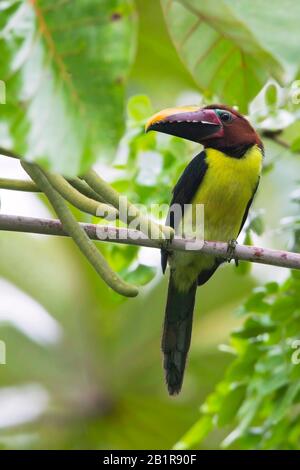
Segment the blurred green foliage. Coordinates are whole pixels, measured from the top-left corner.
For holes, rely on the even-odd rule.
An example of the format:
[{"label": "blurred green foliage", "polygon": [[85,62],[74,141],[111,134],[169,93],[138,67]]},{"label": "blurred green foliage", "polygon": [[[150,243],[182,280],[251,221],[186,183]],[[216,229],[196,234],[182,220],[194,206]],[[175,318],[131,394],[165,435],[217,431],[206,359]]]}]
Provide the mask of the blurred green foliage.
[{"label": "blurred green foliage", "polygon": [[124,86],[135,51],[136,14],[132,0],[86,0],[82,2],[54,2],[47,0],[32,3],[21,0],[10,0],[1,3],[0,37],[1,57],[0,76],[6,83],[8,97],[6,105],[2,110],[1,121],[5,124],[15,150],[26,158],[39,161],[66,175],[73,175],[86,170],[96,158],[112,155],[124,128]]},{"label": "blurred green foliage", "polygon": [[[285,2],[278,0],[273,1],[271,10],[269,2],[252,1],[212,0],[205,0],[201,2],[190,0],[162,0],[165,17],[174,43],[182,59],[204,93],[211,97],[216,96],[223,101],[238,105],[241,110],[246,112],[249,103],[261,89],[270,75],[284,83],[286,70],[288,66],[297,70],[295,66],[298,60],[298,44],[299,34],[297,20],[299,5],[293,0]],[[287,30],[289,35],[286,48],[281,46],[286,41]],[[269,27],[264,27],[267,20]]]},{"label": "blurred green foliage", "polygon": [[[51,342],[47,336],[47,324],[36,322],[28,306],[20,301],[1,326],[0,337],[7,344],[7,366],[0,366],[0,408],[13,409],[8,416],[0,412],[0,446],[4,448],[121,449],[208,448],[230,447],[242,449],[299,448],[300,366],[292,362],[294,341],[299,339],[300,281],[298,274],[265,267],[251,269],[250,263],[240,263],[237,270],[224,265],[209,283],[199,290],[192,346],[183,392],[176,400],[170,399],[165,392],[161,369],[160,338],[166,291],[166,279],[161,278],[157,253],[128,246],[98,244],[114,269],[131,282],[144,286],[138,299],[125,300],[108,290],[69,240],[2,233],[0,247],[0,274],[4,280],[44,308],[60,333]],[[265,134],[266,157],[261,186],[241,241],[299,250],[299,205],[290,202],[289,193],[298,187],[300,119],[297,82],[299,75],[297,0],[264,2],[229,1],[163,0],[129,0],[66,2],[37,1],[35,10],[25,1],[9,0],[0,5],[0,77],[7,83],[7,104],[0,109],[0,146],[8,147],[57,171],[70,174],[86,169],[93,162],[100,161],[100,170],[116,189],[138,204],[169,203],[172,188],[189,159],[198,151],[197,146],[173,137],[144,133],[145,122],[154,111],[167,105],[216,100],[238,105],[261,132]],[[97,220],[72,209],[75,216],[82,221]],[[80,105],[72,99],[71,88],[80,98]],[[4,301],[0,314],[9,309],[10,304]],[[293,201],[299,202],[298,193],[293,192]],[[52,211],[42,195],[41,202]],[[162,220],[166,214],[152,214]],[[37,335],[39,325],[45,337]]]},{"label": "blurred green foliage", "polygon": [[176,448],[189,448],[200,443],[214,427],[235,426],[222,443],[222,448],[254,449],[298,449],[300,436],[299,405],[300,400],[299,335],[300,296],[300,276],[296,271],[280,286],[275,282],[269,282],[265,286],[256,289],[239,310],[239,314],[246,316],[243,326],[231,334],[230,348],[235,358],[225,374],[224,380],[219,383],[215,390],[205,401],[201,408],[202,416],[190,431],[177,444]]}]

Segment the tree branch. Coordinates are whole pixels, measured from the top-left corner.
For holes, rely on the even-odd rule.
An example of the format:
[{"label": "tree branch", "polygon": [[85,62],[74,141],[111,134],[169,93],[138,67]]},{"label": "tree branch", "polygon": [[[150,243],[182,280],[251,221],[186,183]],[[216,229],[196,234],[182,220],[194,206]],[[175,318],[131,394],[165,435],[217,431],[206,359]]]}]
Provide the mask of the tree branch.
[{"label": "tree branch", "polygon": [[20,161],[21,157],[22,156],[20,156],[14,152],[8,149],[1,147],[0,148],[0,155],[1,155],[12,158],[19,159]]},{"label": "tree branch", "polygon": [[290,149],[290,144],[281,138],[280,136],[282,132],[281,130],[277,131],[273,131],[265,130],[262,132],[262,136],[274,141],[276,143],[280,146],[286,149]]},{"label": "tree branch", "polygon": [[[152,240],[148,238],[142,233],[136,230],[122,228],[118,228],[92,224],[80,224],[90,239],[102,241],[160,249],[166,247],[166,240]],[[296,253],[253,246],[237,245],[234,255],[235,259],[293,269],[300,269],[300,254]],[[7,231],[34,233],[40,234],[62,236],[69,236],[64,230],[60,221],[53,219],[41,219],[28,217],[5,215],[0,215],[0,230]],[[223,242],[205,241],[203,247],[201,242],[191,240],[174,238],[172,242],[169,242],[168,250],[179,251],[190,251],[192,248],[194,253],[201,252],[207,254],[214,255],[226,259],[227,257],[228,244]]]}]

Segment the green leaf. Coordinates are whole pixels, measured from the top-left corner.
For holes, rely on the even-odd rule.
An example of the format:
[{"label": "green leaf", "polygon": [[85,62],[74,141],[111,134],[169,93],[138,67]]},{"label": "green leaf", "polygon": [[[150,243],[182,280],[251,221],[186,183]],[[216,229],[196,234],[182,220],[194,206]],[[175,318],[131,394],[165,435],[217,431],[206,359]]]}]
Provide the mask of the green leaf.
[{"label": "green leaf", "polygon": [[[246,275],[250,273],[252,268],[251,263],[244,261],[239,260],[238,265],[236,271],[239,275]],[[243,243],[245,245],[249,245],[250,247],[253,243],[252,244],[251,229],[250,231],[247,227],[246,231],[245,236]]]},{"label": "green leaf", "polygon": [[76,174],[87,169],[97,158],[111,155],[116,146],[123,131],[124,95],[124,86],[133,57],[135,40],[135,20],[132,0],[87,0],[83,2],[53,2],[49,0],[30,2],[7,0],[1,7],[0,40],[1,53],[0,68],[0,78],[6,82],[7,94],[7,104],[1,107],[0,123],[4,123],[7,128],[12,148],[27,159],[39,161],[56,171],[65,174]]},{"label": "green leaf", "polygon": [[297,137],[292,143],[290,147],[290,149],[291,151],[296,153],[300,151],[300,137]]},{"label": "green leaf", "polygon": [[265,301],[266,293],[263,291],[258,290],[253,293],[246,302],[245,304],[245,308],[246,312],[264,313],[270,310],[270,305]]},{"label": "green leaf", "polygon": [[273,281],[274,282],[270,282],[265,285],[265,288],[268,294],[272,294],[270,295],[277,293],[279,289],[279,286],[277,282]]},{"label": "green leaf", "polygon": [[253,244],[252,236],[251,232],[248,227],[246,233],[246,235],[244,240],[244,244],[250,246],[254,245]]},{"label": "green leaf", "polygon": [[296,308],[295,299],[292,297],[285,296],[287,297],[278,298],[272,307],[272,319],[277,320],[282,320],[286,319],[288,320],[293,314]]},{"label": "green leaf", "polygon": [[234,443],[247,429],[250,425],[255,416],[255,415],[261,404],[261,399],[257,396],[248,399],[243,402],[243,404],[239,410],[239,414],[240,422],[239,426],[223,441],[222,445],[224,448],[228,447]]},{"label": "green leaf", "polygon": [[145,95],[135,95],[128,100],[127,109],[128,114],[131,119],[138,122],[142,121],[150,117],[153,112],[153,110],[149,97]]},{"label": "green leaf", "polygon": [[259,212],[255,214],[250,218],[249,228],[254,231],[257,235],[262,235],[262,234],[264,230],[264,221],[260,212]]},{"label": "green leaf", "polygon": [[206,437],[213,427],[213,419],[210,415],[205,415],[197,422],[195,424],[176,444],[174,447],[175,450],[184,450],[194,448]]},{"label": "green leaf", "polygon": [[[224,0],[161,0],[171,37],[183,61],[200,87],[206,94],[215,95],[220,99],[232,105],[238,105],[242,111],[246,111],[249,101],[258,93],[269,77],[274,77],[283,82],[284,71],[294,69],[298,61],[298,46],[300,33],[294,10],[300,10],[300,5],[288,0],[289,7],[284,3],[278,0],[273,3],[271,9],[268,2],[255,2]],[[284,30],[281,24],[282,16],[286,25]],[[287,14],[288,9],[294,12],[292,16]],[[266,27],[266,17],[268,21]]]},{"label": "green leaf", "polygon": [[218,414],[218,425],[223,426],[231,422],[235,416],[245,397],[246,390],[246,386],[243,384],[234,384],[234,385],[229,392],[224,398]]},{"label": "green leaf", "polygon": [[252,317],[248,319],[245,323],[244,327],[231,334],[235,337],[242,338],[250,338],[255,337],[264,333],[268,333],[273,331],[276,329],[276,325],[269,319],[269,316],[265,316],[261,315],[263,316]]},{"label": "green leaf", "polygon": [[266,103],[269,107],[273,107],[276,105],[277,101],[277,88],[275,84],[273,83],[272,83],[266,88],[265,93],[265,99]]},{"label": "green leaf", "polygon": [[251,271],[251,263],[244,261],[239,260],[238,265],[236,269],[237,274],[245,276],[243,275],[245,275],[249,274]]},{"label": "green leaf", "polygon": [[154,277],[156,272],[156,269],[152,267],[145,265],[140,264],[135,270],[131,272],[124,276],[127,282],[129,282],[138,285],[145,285],[149,283]]},{"label": "green leaf", "polygon": [[226,4],[231,6],[235,14],[243,24],[247,26],[260,45],[267,51],[281,64],[285,66],[285,69],[291,72],[296,71],[299,67],[299,24],[298,20],[300,13],[300,3],[294,0],[271,0],[273,2],[257,0],[251,0],[251,3],[246,0],[226,0]]}]

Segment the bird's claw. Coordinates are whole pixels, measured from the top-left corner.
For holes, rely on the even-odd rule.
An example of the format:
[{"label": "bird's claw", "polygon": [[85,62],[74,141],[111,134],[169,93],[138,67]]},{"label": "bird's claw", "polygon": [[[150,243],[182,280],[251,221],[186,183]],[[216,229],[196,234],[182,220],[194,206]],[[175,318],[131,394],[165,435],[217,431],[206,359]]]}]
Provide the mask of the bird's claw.
[{"label": "bird's claw", "polygon": [[236,266],[238,266],[238,260],[236,259],[234,259],[235,250],[237,245],[237,241],[234,239],[232,239],[228,241],[227,254],[227,255],[226,259],[229,264],[233,258],[235,261]]}]

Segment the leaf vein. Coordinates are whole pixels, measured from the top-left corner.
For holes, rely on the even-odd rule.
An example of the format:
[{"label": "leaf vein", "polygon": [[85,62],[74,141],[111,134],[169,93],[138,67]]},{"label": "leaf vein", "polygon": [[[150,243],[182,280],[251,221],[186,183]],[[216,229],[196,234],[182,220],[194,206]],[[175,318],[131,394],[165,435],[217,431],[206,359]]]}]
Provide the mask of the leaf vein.
[{"label": "leaf vein", "polygon": [[36,15],[40,34],[44,38],[47,45],[49,49],[50,56],[56,64],[60,73],[62,80],[66,83],[70,90],[71,96],[75,102],[79,105],[79,110],[83,112],[83,106],[78,94],[78,93],[73,84],[68,71],[63,60],[58,52],[54,41],[50,31],[48,27],[42,10],[38,4],[38,0],[29,0],[29,2],[32,6]]}]

